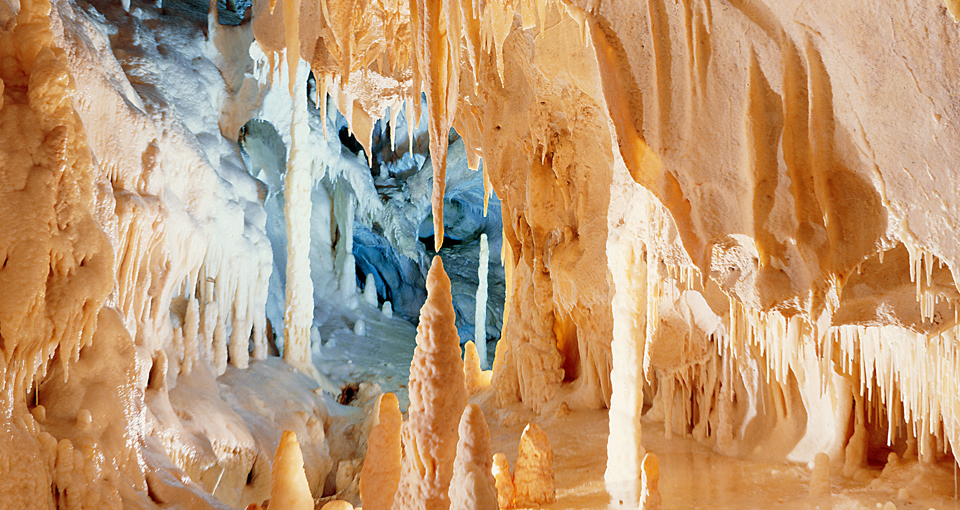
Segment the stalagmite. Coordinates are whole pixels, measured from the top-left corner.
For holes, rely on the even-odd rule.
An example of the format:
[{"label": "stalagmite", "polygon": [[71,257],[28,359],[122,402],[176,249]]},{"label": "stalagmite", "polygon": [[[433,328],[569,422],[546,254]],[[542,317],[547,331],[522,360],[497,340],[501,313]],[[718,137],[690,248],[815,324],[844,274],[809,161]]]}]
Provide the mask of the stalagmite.
[{"label": "stalagmite", "polygon": [[271,478],[270,507],[288,510],[314,510],[314,502],[304,470],[303,457],[297,437],[294,432],[288,430],[283,432],[281,439],[274,457]]},{"label": "stalagmite", "polygon": [[820,452],[815,457],[812,471],[810,477],[810,495],[816,497],[822,496],[830,494],[830,458],[826,453]]},{"label": "stalagmite", "polygon": [[184,356],[182,370],[188,375],[192,370],[193,364],[198,361],[200,353],[198,352],[200,325],[199,301],[191,296],[188,302],[185,320],[183,326]]},{"label": "stalagmite", "polygon": [[490,444],[490,436],[486,421],[480,408],[474,404],[468,404],[464,411],[459,424],[459,441],[449,493],[451,510],[496,510],[498,505],[496,481],[492,472],[493,460]]},{"label": "stalagmite", "polygon": [[553,452],[545,432],[537,423],[530,423],[524,429],[520,439],[518,456],[514,476],[514,481],[516,488],[516,501],[518,506],[531,506],[547,504],[554,502],[556,498],[553,465]]},{"label": "stalagmite", "polygon": [[368,273],[365,278],[365,283],[363,293],[364,300],[370,305],[374,307],[378,307],[378,298],[375,280],[373,273]]},{"label": "stalagmite", "polygon": [[467,394],[472,395],[478,391],[481,387],[482,372],[476,346],[471,340],[464,344],[463,369]]},{"label": "stalagmite", "polygon": [[455,313],[452,305],[449,280],[444,270],[441,257],[435,256],[427,277],[427,300],[421,309],[414,354],[410,369],[408,419],[402,427],[403,457],[401,481],[392,507],[396,510],[415,508],[430,510],[446,510],[450,504],[448,493],[458,441],[457,427],[467,400],[460,354],[459,338],[455,326]]},{"label": "stalagmite", "polygon": [[486,319],[488,287],[489,257],[489,248],[487,234],[483,233],[480,238],[480,244],[478,274],[479,282],[477,289],[476,300],[476,309],[474,325],[474,342],[478,350],[480,367],[484,370],[488,368],[486,341]]},{"label": "stalagmite", "polygon": [[644,457],[642,465],[641,492],[641,496],[639,506],[639,510],[662,510],[662,502],[659,490],[659,461],[656,455],[648,452]]},{"label": "stalagmite", "polygon": [[844,476],[851,478],[855,476],[860,469],[866,466],[867,462],[867,433],[865,425],[865,414],[862,396],[857,396],[856,401],[854,420],[854,431],[845,449],[845,460],[843,470]]},{"label": "stalagmite", "polygon": [[498,506],[502,510],[513,508],[516,498],[516,489],[509,465],[508,461],[503,453],[497,452],[493,457],[493,464],[492,471],[495,478],[498,502]]},{"label": "stalagmite", "polygon": [[368,510],[390,510],[399,484],[401,471],[401,427],[402,419],[397,398],[393,393],[386,393],[378,397],[379,423],[372,428],[368,441],[367,454],[360,476],[359,489],[363,507]]}]

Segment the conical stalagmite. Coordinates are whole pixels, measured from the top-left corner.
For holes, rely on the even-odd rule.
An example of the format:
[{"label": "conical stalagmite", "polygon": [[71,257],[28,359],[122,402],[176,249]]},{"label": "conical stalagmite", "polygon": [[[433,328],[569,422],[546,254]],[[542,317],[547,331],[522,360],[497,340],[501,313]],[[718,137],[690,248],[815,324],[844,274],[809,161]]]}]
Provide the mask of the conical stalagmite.
[{"label": "conical stalagmite", "polygon": [[490,436],[488,427],[482,412],[476,404],[469,404],[462,415],[459,427],[459,440],[454,467],[454,472],[449,491],[451,510],[497,510],[498,504],[496,481],[492,473],[493,460],[490,445]]},{"label": "conical stalagmite", "polygon": [[408,420],[402,427],[403,457],[400,486],[392,507],[396,510],[415,509],[422,510],[446,510],[450,504],[448,493],[458,441],[458,425],[467,401],[460,351],[459,338],[455,325],[455,313],[452,303],[450,282],[443,268],[442,261],[438,255],[433,260],[426,282],[427,300],[421,309],[414,356],[410,367]]},{"label": "conical stalagmite", "polygon": [[518,506],[532,506],[555,502],[555,484],[553,466],[553,453],[546,434],[538,424],[532,423],[526,426],[521,436],[519,447],[519,451],[514,478],[517,493],[516,500]]},{"label": "conical stalagmite", "polygon": [[314,510],[314,502],[304,470],[303,457],[297,437],[294,432],[288,430],[283,432],[280,442],[273,460],[270,506],[272,508],[287,510]]}]

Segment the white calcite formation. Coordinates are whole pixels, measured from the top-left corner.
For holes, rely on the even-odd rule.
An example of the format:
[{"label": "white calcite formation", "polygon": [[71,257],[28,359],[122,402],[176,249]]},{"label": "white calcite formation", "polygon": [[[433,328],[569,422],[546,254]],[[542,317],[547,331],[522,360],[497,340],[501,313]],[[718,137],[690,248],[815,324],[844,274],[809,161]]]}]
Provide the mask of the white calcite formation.
[{"label": "white calcite formation", "polygon": [[484,370],[488,368],[486,341],[486,318],[488,294],[489,254],[489,245],[487,236],[484,232],[480,238],[480,249],[479,254],[478,277],[479,282],[477,287],[476,308],[474,327],[475,333],[474,342],[478,349],[480,367]]},{"label": "white calcite formation", "polygon": [[305,148],[306,140],[310,135],[308,124],[306,90],[306,73],[297,76],[298,60],[287,61],[292,67],[289,85],[293,103],[290,124],[290,144],[284,183],[287,248],[285,311],[283,319],[284,331],[284,359],[291,364],[302,365],[309,363],[310,341],[309,330],[313,322],[314,305],[313,298],[313,281],[310,276],[310,223],[303,220],[311,216],[312,206],[311,193],[313,181],[313,171],[310,162],[312,156]]},{"label": "white calcite formation", "polygon": [[450,295],[450,282],[444,270],[441,258],[435,256],[427,278],[427,300],[421,310],[416,347],[410,369],[408,419],[402,426],[403,458],[400,483],[393,505],[394,510],[414,508],[429,510],[446,510],[450,505],[449,492],[458,442],[458,425],[467,401],[458,335],[454,323],[455,317]]}]

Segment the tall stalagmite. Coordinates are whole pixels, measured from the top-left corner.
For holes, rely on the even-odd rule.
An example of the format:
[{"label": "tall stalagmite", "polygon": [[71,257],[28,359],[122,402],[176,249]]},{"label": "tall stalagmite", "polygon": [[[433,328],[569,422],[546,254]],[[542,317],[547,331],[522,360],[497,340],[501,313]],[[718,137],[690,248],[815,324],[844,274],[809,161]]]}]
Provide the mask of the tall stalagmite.
[{"label": "tall stalagmite", "polygon": [[410,367],[408,420],[401,428],[404,454],[400,485],[393,506],[394,510],[416,509],[429,510],[446,510],[450,504],[448,493],[458,441],[458,425],[467,401],[460,351],[459,338],[455,325],[455,313],[452,303],[450,282],[444,270],[441,258],[436,255],[429,271],[426,284],[427,299],[421,310],[413,361]]},{"label": "tall stalagmite", "polygon": [[[309,329],[312,325],[314,308],[313,295],[313,282],[310,276],[310,224],[302,219],[310,217],[312,207],[311,194],[313,179],[310,157],[302,147],[309,135],[306,99],[306,68],[301,66],[301,73],[292,70],[290,88],[294,98],[290,128],[291,145],[287,162],[284,196],[288,243],[287,247],[286,292],[284,319],[284,344],[283,355],[285,360],[296,365],[309,363],[310,341]],[[298,2],[284,2],[285,8]]]}]

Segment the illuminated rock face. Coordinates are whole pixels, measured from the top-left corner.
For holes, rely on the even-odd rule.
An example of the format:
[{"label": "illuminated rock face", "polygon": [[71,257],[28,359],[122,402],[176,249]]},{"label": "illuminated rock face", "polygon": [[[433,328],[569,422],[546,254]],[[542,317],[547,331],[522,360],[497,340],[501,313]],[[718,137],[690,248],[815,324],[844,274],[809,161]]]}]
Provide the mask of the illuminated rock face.
[{"label": "illuminated rock face", "polygon": [[[332,153],[317,142],[304,141],[304,65],[314,71],[317,93],[337,107],[369,155],[375,118],[419,117],[421,91],[427,98],[435,241],[441,243],[448,128],[458,129],[471,168],[483,161],[485,183],[502,199],[507,305],[492,378],[499,405],[521,403],[538,413],[559,406],[611,409],[610,446],[611,471],[636,479],[642,470],[639,419],[645,400],[668,434],[691,434],[723,453],[808,461],[825,452],[855,477],[881,435],[919,445],[922,460],[960,440],[956,273],[960,270],[960,201],[953,169],[959,145],[956,1],[901,6],[886,2],[545,2],[386,2],[254,1],[251,23],[232,29],[211,23],[203,37],[168,26],[154,6],[31,2],[0,6],[0,224],[0,347],[2,359],[0,491],[24,508],[50,508],[55,490],[73,507],[118,507],[124,498],[150,507],[143,494],[213,506],[256,500],[266,488],[259,463],[278,441],[276,430],[252,424],[275,411],[270,402],[223,396],[217,382],[282,372],[261,361],[267,354],[266,290],[273,262],[266,221],[281,175],[248,174],[232,139],[253,115],[270,114],[299,171],[287,175],[304,213],[308,177],[317,172],[349,183],[354,194],[311,194],[321,225],[317,267],[346,306],[358,305],[350,241],[356,215],[378,213],[374,185],[353,178],[366,170],[299,156]],[[281,415],[301,437],[308,482],[315,493],[332,468],[323,406],[308,396]],[[288,283],[289,325],[288,359],[306,363],[312,285]],[[457,440],[413,441],[417,433],[436,436],[432,419],[411,418],[404,436],[431,469],[452,458]],[[442,429],[454,432],[466,399],[460,382],[452,387]],[[446,466],[429,493],[444,508],[452,466]],[[306,228],[290,244],[295,266],[305,270]],[[441,357],[460,378],[459,347],[445,347]],[[449,312],[429,326],[455,337]],[[412,371],[429,374],[433,363],[420,357]],[[344,233],[344,243],[333,246],[332,231]]]}]

